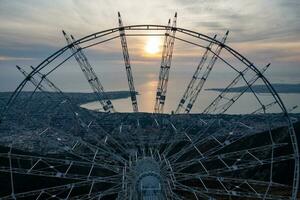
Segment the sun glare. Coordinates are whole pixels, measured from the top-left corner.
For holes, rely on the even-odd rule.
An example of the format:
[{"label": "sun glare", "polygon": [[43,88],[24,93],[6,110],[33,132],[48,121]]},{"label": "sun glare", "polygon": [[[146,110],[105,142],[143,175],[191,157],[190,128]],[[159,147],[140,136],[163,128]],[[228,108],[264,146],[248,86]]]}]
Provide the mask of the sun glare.
[{"label": "sun glare", "polygon": [[157,37],[153,36],[155,37],[149,37],[146,44],[145,48],[145,52],[149,54],[155,54],[159,52],[160,50],[160,39],[161,38]]}]

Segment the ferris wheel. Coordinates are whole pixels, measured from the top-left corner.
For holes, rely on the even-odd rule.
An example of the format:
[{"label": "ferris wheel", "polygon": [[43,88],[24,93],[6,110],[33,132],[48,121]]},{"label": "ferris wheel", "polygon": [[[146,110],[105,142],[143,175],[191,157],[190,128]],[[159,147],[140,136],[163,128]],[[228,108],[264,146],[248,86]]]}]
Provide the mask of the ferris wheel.
[{"label": "ferris wheel", "polygon": [[[177,14],[165,25],[148,24],[142,25],[124,25],[120,13],[118,13],[118,27],[105,30],[77,39],[63,31],[66,45],[52,54],[36,66],[29,68],[16,66],[25,77],[12,94],[3,99],[0,129],[2,145],[0,170],[1,178],[6,181],[1,186],[0,199],[175,199],[297,199],[299,180],[299,155],[295,130],[284,103],[264,74],[270,64],[258,67],[237,51],[226,44],[228,30],[222,37],[210,36],[184,28],[177,27]],[[140,112],[139,103],[140,99],[135,85],[134,64],[131,60],[127,39],[149,37],[163,38],[160,65],[157,69],[158,73],[157,84],[153,102],[153,113]],[[114,47],[117,43],[121,44],[121,51],[124,63],[120,64],[124,70],[132,112],[122,113],[116,109],[114,101],[104,88],[104,83],[88,58],[89,49],[106,45]],[[185,86],[186,90],[177,92],[180,96],[172,114],[163,114],[168,92],[168,85],[177,48],[176,44],[187,44],[188,54],[196,54],[197,63],[193,68],[193,73]],[[79,72],[83,73],[93,94],[84,95],[70,94],[63,90],[55,77],[57,72],[72,61],[79,65]],[[223,87],[213,91],[215,95],[207,99],[207,84],[214,85],[214,67],[219,65],[231,74],[221,77]],[[91,98],[98,100],[102,112],[85,109],[79,106],[79,98]],[[232,109],[243,109],[242,105],[247,107],[245,114],[233,114]],[[260,95],[256,88],[257,84],[268,95]]]}]

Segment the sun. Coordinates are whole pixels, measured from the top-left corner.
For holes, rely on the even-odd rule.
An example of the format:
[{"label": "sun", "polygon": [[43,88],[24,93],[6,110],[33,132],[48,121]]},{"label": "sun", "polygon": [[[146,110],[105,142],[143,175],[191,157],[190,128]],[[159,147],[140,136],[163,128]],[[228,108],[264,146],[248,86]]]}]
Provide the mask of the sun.
[{"label": "sun", "polygon": [[160,38],[153,36],[154,37],[149,37],[146,44],[144,50],[145,48],[145,52],[152,55],[157,54],[160,50]]}]

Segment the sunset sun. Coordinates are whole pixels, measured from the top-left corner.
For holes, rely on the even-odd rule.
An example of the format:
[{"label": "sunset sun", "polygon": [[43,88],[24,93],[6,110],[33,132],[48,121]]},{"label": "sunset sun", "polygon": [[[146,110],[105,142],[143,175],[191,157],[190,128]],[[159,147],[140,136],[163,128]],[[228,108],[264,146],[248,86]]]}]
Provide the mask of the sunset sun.
[{"label": "sunset sun", "polygon": [[157,54],[160,50],[160,38],[158,37],[149,37],[146,43],[145,48],[145,52],[152,55],[155,54]]}]

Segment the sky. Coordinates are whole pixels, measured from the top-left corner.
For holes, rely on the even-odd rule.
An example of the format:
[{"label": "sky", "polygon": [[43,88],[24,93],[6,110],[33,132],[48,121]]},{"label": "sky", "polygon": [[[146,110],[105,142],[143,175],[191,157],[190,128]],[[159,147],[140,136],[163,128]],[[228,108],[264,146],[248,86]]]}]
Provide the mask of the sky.
[{"label": "sky", "polygon": [[[227,44],[240,52],[253,62],[262,65],[272,62],[271,69],[265,74],[274,82],[300,83],[300,0],[294,0],[187,0],[153,0],[149,1],[139,0],[46,0],[0,0],[0,70],[0,91],[12,91],[23,78],[17,70],[14,65],[27,66],[35,66],[53,52],[66,44],[60,30],[64,29],[78,38],[92,33],[117,26],[117,12],[120,11],[125,25],[132,24],[161,24],[166,25],[168,19],[178,12],[178,19],[177,26],[193,30],[211,36],[215,34],[222,35],[226,30],[230,31]],[[114,71],[112,65],[123,64],[120,49],[112,46],[108,48],[93,49],[87,53],[92,62],[97,63],[100,59],[105,60],[106,68],[102,70],[107,72]],[[147,62],[141,61],[143,52],[139,47],[145,44],[138,45],[133,41],[129,50],[133,51],[137,49],[137,53],[132,53],[132,58],[137,58],[133,63],[137,66],[135,70],[139,73],[147,72]],[[178,59],[182,62],[189,60],[184,58],[185,54],[177,51]],[[106,85],[110,85],[111,79],[104,77]],[[63,73],[72,75],[72,71],[66,69]],[[184,68],[189,72],[195,68]],[[156,62],[159,66],[159,58]],[[101,68],[97,70],[101,72]]]}]

